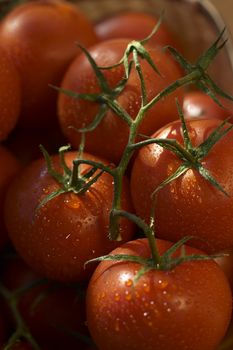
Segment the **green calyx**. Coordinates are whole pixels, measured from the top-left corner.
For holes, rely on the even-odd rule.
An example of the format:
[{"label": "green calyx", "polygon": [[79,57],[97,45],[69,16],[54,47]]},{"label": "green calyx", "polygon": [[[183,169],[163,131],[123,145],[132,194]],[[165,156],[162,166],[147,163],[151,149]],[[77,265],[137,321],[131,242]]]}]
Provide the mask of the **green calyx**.
[{"label": "green calyx", "polygon": [[232,130],[233,125],[227,125],[228,119],[222,122],[209,136],[204,142],[197,147],[193,146],[191,141],[183,114],[181,108],[177,102],[178,110],[182,126],[183,137],[184,141],[184,146],[180,145],[175,139],[171,143],[169,139],[165,146],[163,146],[163,140],[155,139],[151,139],[152,143],[154,142],[161,145],[165,148],[176,154],[178,158],[182,160],[182,163],[174,173],[163,181],[154,191],[151,196],[153,198],[159,190],[160,190],[170,183],[178,178],[185,173],[188,169],[194,169],[204,178],[209,182],[216,188],[223,193],[228,196],[228,193],[224,189],[204,166],[203,167],[202,161],[208,154],[216,143]]},{"label": "green calyx", "polygon": [[[60,147],[59,150],[60,165],[63,171],[63,173],[56,171],[53,165],[52,160],[48,153],[41,144],[40,147],[46,162],[47,168],[48,173],[55,179],[60,186],[57,190],[46,196],[44,198],[37,207],[37,211],[48,202],[63,193],[67,193],[72,192],[75,194],[82,194],[86,192],[99,178],[103,173],[105,171],[111,174],[111,168],[95,161],[87,160],[82,159],[84,141],[83,137],[78,155],[73,161],[73,165],[71,169],[68,166],[65,160],[65,153],[71,149],[70,145]],[[81,173],[80,168],[82,164],[90,165],[90,169],[86,173]]]}]

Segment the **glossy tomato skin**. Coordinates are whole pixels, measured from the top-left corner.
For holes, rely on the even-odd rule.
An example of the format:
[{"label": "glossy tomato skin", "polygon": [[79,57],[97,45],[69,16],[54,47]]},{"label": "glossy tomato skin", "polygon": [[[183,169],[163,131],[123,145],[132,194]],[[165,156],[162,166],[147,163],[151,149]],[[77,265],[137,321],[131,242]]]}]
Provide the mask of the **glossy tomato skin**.
[{"label": "glossy tomato skin", "polygon": [[[184,263],[171,270],[152,270],[144,274],[137,283],[133,284],[136,273],[143,267],[139,264],[128,262],[120,262],[106,261],[99,264],[90,281],[87,292],[87,323],[93,338],[100,350],[116,350],[120,348],[127,350],[135,350],[139,349],[148,350],[158,349],[165,350],[171,349],[178,350],[214,350],[226,332],[231,316],[231,293],[227,279],[217,264],[213,261],[194,261]],[[137,255],[143,257],[151,257],[147,239],[128,242],[110,254],[118,254]],[[164,252],[171,246],[170,242],[157,240],[160,254]],[[187,255],[201,253],[194,248],[186,247]]]},{"label": "glossy tomato skin", "polygon": [[[87,151],[96,154],[112,161],[118,163],[120,159],[128,140],[129,129],[127,124],[109,110],[106,114],[104,118],[94,131],[86,134],[86,142],[85,146]],[[60,93],[58,101],[58,112],[61,128],[73,147],[77,148],[80,142],[80,134],[72,126],[78,129],[92,122],[99,108],[98,104],[92,102],[74,99],[62,93]],[[171,56],[164,52],[159,48],[154,48],[147,46],[152,58],[158,68],[161,72],[161,77],[156,73],[152,69],[147,62],[143,61],[141,63],[149,101],[170,83],[174,82],[181,76],[182,72]],[[64,77],[61,87],[73,91],[81,93],[96,93],[101,91],[92,68],[84,54],[80,54],[71,64]],[[170,121],[177,119],[177,109],[175,103],[175,96],[182,100],[183,92],[179,88],[176,92],[168,96],[149,110],[138,132],[149,135],[162,126]],[[91,47],[89,51],[99,66],[109,66],[119,62],[129,42],[129,39],[115,39],[103,42]],[[138,75],[133,67],[128,81],[124,89],[117,98],[118,103],[125,109],[130,116],[134,119],[139,111],[141,103],[141,90]],[[109,85],[113,88],[124,76],[124,71],[122,66],[109,70],[104,70],[103,72]]]},{"label": "glossy tomato skin", "polygon": [[222,252],[223,254],[223,256],[221,256],[215,259],[216,263],[217,262],[224,272],[230,284],[232,290],[233,292],[233,251],[232,249],[227,251]]},{"label": "glossy tomato skin", "polygon": [[[1,281],[10,291],[14,291],[20,288],[24,288],[25,290],[20,297],[18,303],[18,307],[22,317],[27,325],[31,333],[37,341],[42,349],[57,349],[55,348],[75,350],[79,348],[84,349],[86,345],[85,341],[68,332],[75,332],[84,337],[88,337],[88,332],[85,323],[85,286],[63,284],[47,281],[32,271],[22,260],[18,255],[8,260],[1,274]],[[36,284],[27,290],[27,286],[33,285],[34,282]]]},{"label": "glossy tomato skin", "polygon": [[[135,40],[141,40],[147,37],[151,32],[155,26],[159,19],[148,13],[140,12],[126,11],[114,15],[110,17],[105,18],[95,25],[95,29],[98,37],[102,41],[110,39],[127,37]],[[166,24],[162,23],[159,28],[156,34],[150,39],[150,43],[162,46],[169,45],[177,47],[177,43],[172,32],[168,28]]]},{"label": "glossy tomato skin", "polygon": [[21,102],[21,87],[19,74],[17,70],[9,58],[2,46],[0,48],[0,74],[1,78],[0,83],[0,108],[1,112],[0,117],[0,126],[1,124],[0,133],[0,141],[4,141],[9,135],[15,127],[18,121],[19,116],[20,112]]},{"label": "glossy tomato skin", "polygon": [[[233,162],[230,150],[233,145],[233,132],[231,131],[216,143],[207,156],[203,159],[202,164],[222,186],[228,194],[228,196],[222,193],[206,180],[195,170],[191,169],[161,190],[157,196],[157,203],[155,216],[157,225],[156,230],[158,237],[172,241],[176,241],[185,236],[189,235],[197,237],[197,240],[191,240],[189,244],[210,252],[218,252],[233,247],[232,215],[233,201]],[[137,214],[149,221],[151,206],[151,194],[157,187],[181,165],[181,160],[174,154],[154,144],[141,149],[136,158],[133,166],[131,178],[131,191],[133,203]],[[206,119],[187,121],[189,133],[194,146],[199,146],[222,121]],[[166,126],[153,135],[154,137],[176,139],[179,143],[183,144],[180,120]],[[138,190],[143,187],[143,191]]]},{"label": "glossy tomato skin", "polygon": [[4,222],[4,203],[7,190],[10,184],[13,179],[17,174],[20,171],[21,165],[20,163],[12,152],[11,152],[5,147],[1,145],[0,148],[0,161],[1,165],[0,170],[0,249],[4,247],[4,246],[8,241],[8,235]]},{"label": "glossy tomato skin", "polygon": [[[221,108],[218,104],[213,101],[211,97],[200,91],[191,91],[186,93],[185,92],[183,103],[183,110],[184,116],[188,119],[200,119],[211,118],[225,120],[233,114],[229,109],[225,108]],[[221,101],[222,104],[225,105],[224,101]]]},{"label": "glossy tomato skin", "polygon": [[0,31],[0,41],[8,53],[19,72],[22,84],[22,107],[20,119],[20,123],[26,127],[39,126],[44,127],[45,124],[51,123],[55,115],[56,103],[56,93],[48,84],[58,85],[68,65],[78,52],[77,45],[74,43],[78,42],[85,46],[93,45],[97,40],[92,25],[83,13],[76,6],[61,0],[40,0],[33,2],[29,2],[16,7],[2,20]]},{"label": "glossy tomato skin", "polygon": [[[84,263],[88,260],[107,253],[121,243],[108,240],[109,224],[109,213],[112,205],[113,193],[113,177],[105,173],[83,194],[77,195],[71,192],[60,195],[53,199],[36,211],[39,204],[42,199],[60,188],[57,182],[48,174],[44,159],[41,159],[29,164],[11,185],[7,194],[5,209],[5,218],[10,237],[16,249],[25,261],[36,271],[44,276],[61,281],[78,281],[88,278],[92,269],[91,265],[84,269]],[[128,182],[125,177],[123,185],[122,206],[126,211],[132,211]],[[122,233],[123,241],[128,241],[132,236],[134,228],[131,222],[122,219],[120,229]],[[78,156],[76,151],[66,153],[67,166],[72,167],[72,161]],[[56,169],[61,172],[58,156],[53,156],[52,160]],[[102,159],[87,154],[83,157],[90,160],[102,162]],[[83,171],[87,171],[91,167],[83,166]]]}]

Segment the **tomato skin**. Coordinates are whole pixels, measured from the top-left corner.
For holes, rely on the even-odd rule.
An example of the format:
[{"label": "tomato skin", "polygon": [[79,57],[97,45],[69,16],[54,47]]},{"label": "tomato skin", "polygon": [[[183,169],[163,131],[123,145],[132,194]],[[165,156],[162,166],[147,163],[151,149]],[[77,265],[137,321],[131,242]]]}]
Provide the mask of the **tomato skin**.
[{"label": "tomato skin", "polygon": [[[85,146],[87,151],[118,163],[121,157],[128,140],[129,126],[110,110],[106,114],[104,118],[94,131],[86,134],[86,142]],[[89,125],[96,115],[99,108],[98,104],[92,102],[74,99],[62,93],[60,93],[58,101],[58,115],[62,131],[74,148],[77,148],[80,142],[80,134],[72,126],[78,129],[85,125]],[[147,48],[151,55],[152,59],[161,72],[162,78],[155,72],[146,61],[141,61],[142,68],[149,101],[170,83],[175,81],[181,77],[182,73],[179,67],[169,55],[158,48],[148,46]],[[81,93],[96,93],[100,91],[100,88],[92,68],[84,54],[80,54],[71,64],[64,77],[61,87],[70,90]],[[183,91],[179,88],[176,92],[166,97],[163,101],[159,101],[156,105],[148,111],[146,116],[141,125],[139,132],[149,135],[162,126],[178,117],[177,110],[175,103],[175,97],[182,101]],[[99,43],[88,50],[99,66],[108,66],[119,62],[129,42],[129,39],[115,39]],[[125,109],[130,116],[134,119],[139,111],[141,103],[141,89],[138,75],[135,69],[133,68],[128,81],[124,89],[117,98],[118,103]],[[124,76],[124,71],[122,66],[109,70],[104,70],[103,72],[109,85],[113,88]]]},{"label": "tomato skin", "polygon": [[[127,11],[112,16],[102,20],[95,25],[95,30],[99,39],[103,41],[105,40],[117,38],[124,38],[122,37],[130,38],[134,40],[141,40],[148,36],[157,23],[158,19],[154,16],[148,13]],[[169,45],[177,47],[177,43],[169,29],[168,29],[163,22],[155,35],[150,39],[150,43],[162,46]]]},{"label": "tomato skin", "polygon": [[68,65],[78,52],[77,46],[74,43],[79,42],[86,46],[94,44],[97,40],[92,24],[88,20],[78,7],[61,0],[40,0],[33,2],[29,2],[16,7],[2,20],[0,31],[0,41],[6,50],[19,71],[22,83],[22,109],[20,119],[20,123],[27,127],[43,127],[45,122],[50,123],[55,119],[56,93],[48,84],[59,85],[61,79]]},{"label": "tomato skin", "polygon": [[[233,246],[233,237],[232,233],[233,221],[233,181],[232,177],[233,167],[233,161],[230,150],[233,145],[233,132],[231,131],[217,142],[202,162],[204,166],[223,187],[229,196],[222,193],[200,175],[197,171],[192,169],[159,191],[157,198],[157,204],[155,213],[156,231],[159,238],[167,239],[174,242],[187,235],[194,236],[198,238],[190,241],[190,245],[198,247],[211,253],[229,249]],[[130,183],[132,198],[136,214],[149,221],[151,206],[151,193],[182,164],[180,159],[170,152],[154,144],[140,149],[133,166]],[[188,120],[187,126],[194,146],[200,145],[221,122],[218,119]],[[180,120],[166,126],[153,135],[153,137],[174,139],[183,144]]]},{"label": "tomato skin", "polygon": [[[180,350],[214,350],[226,332],[231,316],[231,293],[227,279],[215,261],[201,261],[193,261],[184,263],[171,270],[152,270],[144,274],[133,286],[133,279],[142,266],[138,264],[129,262],[117,262],[109,261],[101,262],[92,276],[87,291],[87,320],[89,329],[94,340],[100,350],[116,350],[122,347],[126,350],[135,350],[140,348],[144,350],[160,349],[165,350],[169,349]],[[143,257],[151,257],[147,239],[142,239],[129,242],[114,250],[111,254],[120,254],[137,255]],[[157,240],[160,254],[170,248],[171,242]],[[186,247],[187,255],[199,252],[195,248]]]},{"label": "tomato skin", "polygon": [[13,153],[12,153],[5,147],[1,145],[0,148],[0,164],[2,165],[0,168],[0,249],[4,247],[4,246],[8,241],[8,235],[4,222],[4,203],[7,189],[13,179],[17,174],[20,170],[21,166],[19,162],[16,158]]},{"label": "tomato skin", "polygon": [[[36,212],[36,208],[44,197],[60,188],[57,182],[48,174],[44,159],[40,159],[32,163],[24,169],[10,187],[7,195],[5,207],[5,219],[9,234],[14,246],[24,260],[36,271],[43,276],[61,281],[78,281],[88,278],[93,268],[91,265],[84,269],[84,263],[88,260],[107,253],[122,242],[109,241],[108,235],[109,223],[109,213],[112,205],[113,193],[113,177],[105,172],[84,194],[64,193],[51,200]],[[132,237],[134,228],[131,222],[122,219],[120,226],[124,243]],[[132,211],[128,182],[125,177],[123,184],[122,205],[125,210]],[[77,151],[67,152],[65,158],[70,168],[77,155]],[[61,172],[61,168],[58,165],[59,160],[58,156],[53,156],[52,160],[56,169]],[[86,154],[85,159],[104,162],[102,159]],[[87,171],[90,166],[83,166],[83,171]]]},{"label": "tomato skin", "polygon": [[15,67],[7,55],[6,51],[0,46],[0,74],[1,78],[0,83],[0,108],[1,112],[0,117],[0,126],[1,124],[0,133],[0,142],[6,139],[15,127],[18,121],[19,116],[20,112],[21,100],[21,87],[19,74]]},{"label": "tomato skin", "polygon": [[[210,118],[214,118],[224,120],[229,117],[233,114],[229,109],[222,108],[213,101],[211,97],[200,91],[191,91],[184,94],[183,107],[183,111],[185,118],[190,119],[200,118],[203,119]],[[220,100],[224,107],[225,102]]]},{"label": "tomato skin", "polygon": [[233,252],[232,250],[228,250],[230,251],[226,251],[222,253],[226,255],[224,255],[215,259],[215,260],[219,265],[224,272],[230,284],[232,290],[233,292]]}]

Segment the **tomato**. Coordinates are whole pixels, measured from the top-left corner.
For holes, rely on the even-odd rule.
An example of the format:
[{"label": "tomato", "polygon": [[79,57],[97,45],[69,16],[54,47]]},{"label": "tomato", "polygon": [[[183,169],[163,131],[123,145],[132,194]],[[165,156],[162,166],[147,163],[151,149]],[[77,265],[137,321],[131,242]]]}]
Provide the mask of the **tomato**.
[{"label": "tomato", "polygon": [[226,251],[222,253],[226,255],[224,255],[220,257],[215,259],[226,275],[229,281],[232,290],[233,292],[233,252],[232,250],[228,250],[230,251]]},{"label": "tomato", "polygon": [[[91,272],[91,267],[84,269],[84,263],[91,258],[107,253],[121,243],[108,240],[109,223],[109,213],[112,205],[113,193],[113,177],[105,172],[98,179],[85,193],[78,195],[72,192],[62,194],[51,200],[38,210],[36,210],[42,199],[60,188],[59,184],[48,173],[44,158],[33,162],[24,169],[10,187],[6,197],[5,212],[6,225],[13,244],[20,255],[34,270],[46,277],[62,281],[79,281],[87,278]],[[128,241],[133,235],[133,224],[124,218],[120,225],[123,241]],[[132,211],[128,182],[125,177],[123,185],[122,206],[125,210]],[[73,151],[67,153],[65,158],[68,166],[72,167],[72,161],[77,157],[77,152]],[[61,173],[62,169],[58,166],[59,160],[58,156],[52,156],[55,169]],[[86,154],[84,158],[95,161],[104,162],[102,159]],[[85,173],[90,170],[90,166],[83,166],[81,171]]]},{"label": "tomato", "polygon": [[0,108],[1,112],[0,117],[0,126],[1,124],[0,133],[0,141],[5,140],[9,135],[16,125],[19,117],[20,112],[21,98],[21,88],[19,74],[5,51],[1,46],[0,49],[0,74],[1,78],[0,83]]},{"label": "tomato", "polygon": [[[139,349],[148,350],[157,349],[166,350],[171,349],[178,350],[214,350],[226,332],[231,316],[231,293],[228,282],[224,274],[214,261],[192,261],[183,263],[170,270],[151,270],[140,277],[137,282],[133,282],[138,271],[142,268],[141,264],[130,262],[103,261],[99,264],[90,281],[87,292],[87,320],[89,329],[94,340],[100,350],[116,350],[120,348],[127,350],[135,350]],[[142,257],[151,257],[147,239],[142,239],[129,242],[114,250],[111,254],[121,254],[134,255]],[[165,252],[172,245],[168,241],[158,241],[157,242],[160,254]],[[195,249],[186,246],[186,255],[201,253]]]},{"label": "tomato", "polygon": [[[155,211],[156,233],[159,238],[176,241],[185,236],[190,235],[198,238],[190,241],[190,245],[194,245],[209,252],[218,252],[233,247],[233,183],[232,179],[233,167],[233,161],[230,150],[233,145],[233,131],[230,132],[217,142],[201,163],[227,192],[228,196],[217,189],[200,175],[196,170],[191,169],[158,192]],[[133,166],[131,180],[131,190],[133,203],[137,214],[148,221],[151,209],[151,194],[167,177],[174,173],[181,164],[181,160],[171,152],[154,144],[142,148],[137,155]],[[217,119],[189,120],[187,125],[193,146],[199,146],[221,122]],[[183,140],[180,120],[166,126],[153,135],[153,137],[174,139],[183,145]]]},{"label": "tomato", "polygon": [[[155,26],[159,19],[149,13],[139,12],[127,11],[125,12],[121,12],[110,17],[105,18],[95,25],[95,29],[98,37],[101,41],[116,38],[130,38],[136,40],[141,40],[147,37],[151,32]],[[150,43],[162,46],[169,45],[177,47],[178,45],[178,40],[174,38],[173,34],[167,26],[166,24],[162,23],[159,28],[156,34],[150,39]]]},{"label": "tomato", "polygon": [[[110,110],[108,110],[104,118],[95,130],[86,134],[86,142],[85,146],[87,151],[118,163],[121,157],[128,140],[129,129],[127,124],[123,121]],[[74,99],[62,93],[60,93],[58,101],[58,111],[59,119],[62,130],[74,148],[77,148],[80,142],[80,133],[75,130],[88,125],[92,122],[99,109],[99,104],[87,101]],[[162,76],[159,76],[149,65],[146,61],[141,61],[142,69],[145,81],[149,101],[170,83],[176,81],[182,74],[179,67],[170,56],[159,48],[153,48],[147,47],[155,64],[161,72]],[[72,63],[67,72],[61,85],[62,88],[81,93],[97,93],[100,89],[96,78],[92,68],[84,54],[80,54]],[[182,99],[183,91],[179,89],[176,92],[159,101],[156,105],[148,111],[139,131],[144,134],[149,135],[163,125],[178,118],[175,102],[175,97]],[[106,66],[113,65],[121,59],[129,41],[128,39],[114,39],[116,40],[105,41],[91,47],[89,51],[99,66]],[[141,89],[139,79],[135,69],[133,68],[128,81],[124,89],[117,98],[118,102],[134,120],[139,110],[141,103]],[[103,72],[109,85],[114,88],[124,75],[124,71],[122,66],[109,70],[104,70]]]},{"label": "tomato", "polygon": [[77,6],[73,5],[61,0],[41,0],[33,2],[29,2],[16,7],[2,20],[0,31],[0,41],[12,59],[20,74],[22,85],[22,107],[20,119],[21,124],[28,127],[43,127],[55,119],[56,107],[56,93],[48,84],[58,85],[68,65],[78,52],[75,42],[79,42],[85,46],[92,45],[97,41],[93,26]]},{"label": "tomato", "polygon": [[19,162],[16,158],[6,147],[2,146],[0,146],[0,161],[1,165],[0,170],[0,249],[5,245],[8,239],[8,236],[4,222],[4,216],[3,211],[5,198],[7,189],[10,184],[10,183],[19,171],[21,166]]},{"label": "tomato", "polygon": [[[183,112],[186,118],[192,118],[190,119],[199,118],[215,118],[224,120],[225,119],[231,116],[233,113],[231,112],[227,109],[221,108],[216,102],[215,103],[211,97],[200,91],[189,91],[191,92],[187,92],[184,96],[183,105]],[[221,102],[224,107],[224,103],[222,100]]]},{"label": "tomato", "polygon": [[[28,289],[21,296],[18,303],[19,310],[24,320],[30,331],[42,348],[55,349],[59,347],[62,349],[73,349],[84,348],[86,345],[85,341],[73,335],[72,332],[76,332],[79,336],[84,338],[88,336],[87,328],[85,324],[85,288],[80,286],[60,284],[49,281],[43,283]],[[9,290],[14,291],[19,288],[26,288],[33,283],[41,281],[42,277],[36,274],[17,256],[8,261],[1,275],[1,281]]]}]

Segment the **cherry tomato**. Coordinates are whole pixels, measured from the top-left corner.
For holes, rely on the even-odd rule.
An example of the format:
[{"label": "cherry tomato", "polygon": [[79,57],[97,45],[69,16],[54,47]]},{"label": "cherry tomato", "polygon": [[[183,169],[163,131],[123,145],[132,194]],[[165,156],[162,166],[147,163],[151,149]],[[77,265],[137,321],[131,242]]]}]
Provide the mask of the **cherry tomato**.
[{"label": "cherry tomato", "polygon": [[[105,18],[95,25],[95,28],[98,38],[103,41],[105,40],[117,38],[130,38],[136,40],[141,40],[148,36],[158,21],[158,18],[149,13],[126,11],[114,15],[110,17]],[[166,25],[167,24],[162,23],[159,28],[155,35],[150,39],[150,43],[162,46],[169,45],[177,47],[178,43],[175,39],[173,34]]]},{"label": "cherry tomato", "polygon": [[[78,195],[72,192],[61,194],[36,210],[42,199],[62,187],[48,173],[44,159],[39,159],[26,167],[12,184],[7,194],[5,209],[6,226],[13,244],[20,255],[32,268],[40,274],[49,278],[64,281],[76,281],[86,279],[91,274],[91,267],[84,269],[84,263],[88,260],[108,252],[121,243],[110,241],[108,237],[109,223],[109,215],[112,204],[113,194],[113,177],[105,172],[97,180],[85,193]],[[122,220],[120,225],[123,241],[129,240],[133,233],[133,224],[127,220]],[[128,211],[132,211],[127,178],[123,184],[122,207]],[[69,168],[77,155],[77,152],[67,152],[65,158]],[[62,173],[58,156],[53,156],[52,160],[57,171]],[[94,161],[105,162],[101,159],[87,154],[83,158]],[[81,173],[90,170],[90,166],[83,166]]]},{"label": "cherry tomato", "polygon": [[[186,118],[192,118],[190,119],[201,118],[210,118],[225,119],[232,115],[233,113],[231,112],[227,109],[222,108],[214,102],[212,98],[204,93],[200,91],[189,91],[191,92],[187,92],[184,96],[183,105],[183,112]],[[224,107],[224,102],[222,102],[222,103]]]},{"label": "cherry tomato", "polygon": [[0,141],[5,140],[14,128],[18,120],[20,112],[21,98],[21,88],[19,74],[15,67],[7,55],[4,49],[0,46],[0,77],[1,75],[0,84],[0,111],[1,109],[0,118],[0,126],[1,124],[0,133]]},{"label": "cherry tomato", "polygon": [[19,162],[16,158],[6,147],[2,146],[0,146],[0,161],[1,165],[0,170],[0,249],[5,245],[8,240],[8,236],[4,222],[4,216],[3,211],[5,198],[7,189],[10,183],[19,171],[21,166]]},{"label": "cherry tomato", "polygon": [[[123,121],[112,111],[108,110],[100,124],[96,128],[95,130],[86,134],[86,142],[85,149],[89,152],[101,156],[118,164],[128,140],[129,129],[127,124]],[[91,123],[99,110],[99,104],[87,101],[74,99],[61,92],[58,102],[58,110],[60,125],[65,135],[74,148],[77,148],[80,142],[80,133],[76,130]],[[159,48],[155,48],[147,47],[155,64],[156,64],[161,73],[161,77],[152,69],[146,61],[141,61],[142,68],[149,102],[158,93],[169,84],[177,80],[182,74],[179,67],[170,56]],[[92,68],[84,54],[80,54],[73,62],[66,73],[63,81],[61,87],[75,92],[84,93],[96,93],[101,91]],[[167,123],[178,118],[175,102],[175,97],[182,98],[183,92],[179,88],[176,92],[159,101],[155,106],[148,111],[139,131],[144,134],[149,135],[162,126]],[[99,66],[109,66],[115,64],[121,59],[129,41],[128,39],[114,39],[116,40],[105,41],[91,47],[89,51]],[[134,119],[139,111],[141,103],[141,86],[136,70],[133,68],[128,81],[124,89],[117,98],[119,105]],[[102,70],[109,85],[113,88],[124,76],[124,70],[122,65],[120,67],[108,70]]]},{"label": "cherry tomato", "polygon": [[[137,282],[133,282],[137,272],[143,267],[139,264],[134,262],[127,262],[105,261],[100,263],[90,280],[87,292],[87,320],[90,333],[100,350],[116,350],[120,348],[127,350],[141,349],[146,350],[158,349],[165,350],[171,349],[178,350],[214,350],[224,336],[230,320],[232,297],[228,282],[224,274],[217,264],[213,260],[191,261],[183,263],[170,270],[151,270],[142,275]],[[134,255],[146,258],[151,256],[147,238],[129,242],[114,250],[111,254],[121,254]],[[172,245],[168,241],[158,241],[157,242],[160,254],[165,252]],[[195,249],[186,246],[186,255],[201,253]],[[176,256],[180,255],[180,249]]]},{"label": "cherry tomato", "polygon": [[75,42],[79,42],[85,46],[92,45],[97,41],[93,26],[77,6],[61,0],[40,0],[26,3],[16,7],[2,20],[0,31],[0,41],[9,54],[17,68],[20,74],[22,85],[22,109],[20,119],[20,123],[27,127],[38,126],[44,127],[50,123],[50,125],[55,116],[56,102],[56,93],[48,84],[58,85],[68,65],[78,52]]},{"label": "cherry tomato", "polygon": [[[85,290],[84,286],[59,284],[48,281],[42,280],[42,277],[36,274],[17,256],[8,260],[1,276],[1,281],[9,290],[14,291],[20,288],[24,288],[25,290],[20,297],[18,304],[20,312],[24,320],[30,331],[42,348],[53,349],[59,347],[62,349],[76,349],[86,347],[85,339],[88,335],[87,328],[85,324]],[[27,286],[32,286],[33,282],[35,285],[27,290]],[[76,333],[76,337],[72,333]]]},{"label": "cherry tomato", "polygon": [[[233,145],[233,131],[230,131],[213,146],[209,153],[201,162],[228,194],[224,194],[201,176],[197,170],[191,169],[159,191],[157,195],[155,214],[156,232],[159,238],[167,239],[174,242],[187,235],[194,236],[198,239],[191,240],[189,245],[194,245],[209,252],[218,252],[233,247],[233,237],[232,233],[233,221],[233,183],[232,179],[233,167],[233,159],[230,150]],[[131,190],[133,203],[137,214],[148,221],[150,216],[151,208],[151,194],[160,184],[178,169],[182,162],[177,156],[157,145],[153,144],[142,148],[137,155],[133,166],[131,180]],[[204,119],[202,120],[189,120],[187,124],[191,140],[194,146],[198,146],[220,125],[221,121],[214,119]],[[153,137],[174,139],[183,145],[183,140],[180,120],[166,126],[153,135]]]}]

